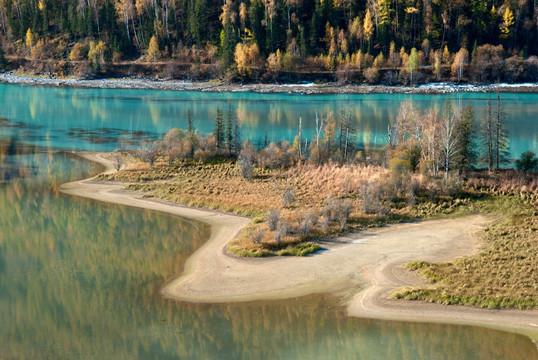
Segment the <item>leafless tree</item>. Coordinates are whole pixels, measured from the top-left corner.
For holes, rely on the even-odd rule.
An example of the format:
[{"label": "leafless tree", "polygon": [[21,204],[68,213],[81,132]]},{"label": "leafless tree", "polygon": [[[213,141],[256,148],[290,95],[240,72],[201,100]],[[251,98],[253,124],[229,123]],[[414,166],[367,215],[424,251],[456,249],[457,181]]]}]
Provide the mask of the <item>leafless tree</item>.
[{"label": "leafless tree", "polygon": [[319,218],[319,212],[318,212],[314,210],[310,210],[305,213],[301,213],[298,211],[296,211],[296,216],[300,232],[304,235],[306,235],[312,228],[317,222]]},{"label": "leafless tree", "polygon": [[279,210],[277,209],[273,209],[268,211],[266,221],[269,228],[269,230],[273,231],[276,230],[279,223],[281,219]]},{"label": "leafless tree", "polygon": [[250,142],[246,141],[242,144],[242,149],[239,154],[237,165],[240,168],[242,176],[250,181],[252,180],[252,174],[256,164],[257,156],[257,152]]},{"label": "leafless tree", "polygon": [[290,188],[286,188],[283,195],[283,207],[287,207],[288,206],[294,201],[295,197],[295,192]]},{"label": "leafless tree", "polygon": [[111,162],[114,168],[118,171],[121,169],[124,164],[124,162],[122,154],[118,151],[117,151],[113,153],[112,156]]},{"label": "leafless tree", "polygon": [[288,234],[290,230],[290,224],[288,220],[286,219],[280,219],[276,228],[277,232],[275,235],[275,240],[278,244],[282,239],[282,238]]},{"label": "leafless tree", "polygon": [[263,238],[263,230],[259,229],[257,230],[251,230],[249,234],[251,242],[255,244],[259,244]]}]

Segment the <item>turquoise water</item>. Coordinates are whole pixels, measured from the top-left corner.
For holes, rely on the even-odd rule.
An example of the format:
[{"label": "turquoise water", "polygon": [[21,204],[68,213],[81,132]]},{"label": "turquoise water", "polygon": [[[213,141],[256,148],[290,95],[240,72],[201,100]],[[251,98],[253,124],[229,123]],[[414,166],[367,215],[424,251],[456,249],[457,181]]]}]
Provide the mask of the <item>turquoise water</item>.
[{"label": "turquoise water", "polygon": [[[105,150],[114,148],[117,136],[141,137],[158,135],[182,119],[178,112],[186,107],[172,102],[178,114],[157,113],[153,121],[146,116],[151,107],[140,101],[139,96],[178,96],[178,93],[51,89],[1,85],[0,92],[3,101],[0,113],[0,144],[0,359],[391,359],[538,359],[538,350],[532,341],[524,336],[477,327],[368,320],[347,317],[339,299],[324,294],[283,301],[261,301],[238,304],[190,304],[163,299],[159,292],[163,285],[180,274],[186,260],[208,237],[209,229],[203,224],[155,212],[118,206],[63,195],[58,191],[60,183],[88,176],[98,171],[94,166],[64,152],[52,152],[55,148]],[[222,104],[226,104],[228,95],[210,94],[211,97],[224,97]],[[204,123],[197,111],[196,120],[200,129]],[[164,111],[166,102],[153,101]],[[243,101],[249,106],[256,106],[256,100]],[[296,111],[302,110],[300,104],[295,103]],[[211,127],[211,117],[204,126]],[[194,102],[188,101],[192,111]],[[207,94],[190,95],[203,97]]]},{"label": "turquoise water", "polygon": [[[0,123],[0,140],[16,136],[17,140],[50,148],[97,150],[112,150],[116,148],[118,138],[139,140],[147,137],[156,138],[174,127],[186,128],[186,114],[189,107],[195,127],[202,132],[212,132],[217,107],[226,112],[230,103],[241,125],[243,138],[259,142],[267,133],[269,140],[293,140],[298,124],[298,118],[302,118],[305,136],[311,135],[314,127],[316,111],[321,117],[332,111],[336,115],[350,106],[360,145],[366,148],[383,145],[388,123],[394,122],[400,103],[411,98],[422,108],[433,107],[441,109],[447,98],[456,110],[471,101],[477,120],[482,114],[488,97],[495,98],[495,94],[470,93],[443,95],[378,94],[364,95],[313,95],[229,93],[177,92],[148,90],[74,89],[35,87],[16,85],[0,85],[0,118],[8,119]],[[520,94],[507,93],[502,94],[510,139],[510,146],[513,159],[528,149],[538,152],[538,94]]]},{"label": "turquoise water", "polygon": [[208,237],[208,229],[203,224],[149,211],[105,204],[59,194],[58,184],[96,172],[89,164],[62,153],[44,153],[26,148],[17,155],[3,155],[0,163],[4,169],[9,168],[9,177],[0,188],[0,312],[0,359],[359,359],[529,359],[538,357],[536,346],[527,337],[498,331],[466,326],[394,322],[349,318],[337,299],[327,295],[318,295],[282,301],[262,301],[239,304],[192,304],[166,300],[158,294],[161,286],[180,273],[185,261]]}]

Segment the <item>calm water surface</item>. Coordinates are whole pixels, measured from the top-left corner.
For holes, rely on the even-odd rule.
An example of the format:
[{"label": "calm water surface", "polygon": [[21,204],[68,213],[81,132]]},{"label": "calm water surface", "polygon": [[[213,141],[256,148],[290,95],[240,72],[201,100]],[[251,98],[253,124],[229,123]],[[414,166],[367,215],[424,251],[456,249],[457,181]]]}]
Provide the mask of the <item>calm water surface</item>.
[{"label": "calm water surface", "polygon": [[[35,146],[105,149],[115,146],[103,131],[74,137],[61,133],[69,121],[88,128],[105,128],[94,121],[87,126],[82,119],[89,115],[82,111],[70,121],[63,116],[64,108],[58,108],[56,118],[36,117],[32,120],[1,113],[10,106],[0,108],[0,116],[8,119],[0,132],[3,137],[26,142],[0,142],[0,359],[55,359],[89,358],[94,359],[239,359],[382,359],[538,359],[537,347],[527,337],[498,331],[473,327],[435,324],[415,324],[348,318],[337,299],[324,294],[285,301],[273,301],[236,304],[200,305],[176,302],[164,299],[158,294],[162,285],[179,274],[186,259],[207,239],[208,229],[205,225],[154,212],[100,203],[59,194],[58,187],[63,182],[87,176],[97,171],[93,166],[74,157]],[[45,97],[47,90],[66,91],[54,89],[12,87],[7,97],[16,96],[19,91],[40,92]],[[147,124],[126,131],[155,134],[162,131]],[[126,134],[118,126],[109,137]],[[52,104],[44,98],[42,108]],[[106,128],[113,129],[111,119]]]},{"label": "calm water surface", "polygon": [[[305,136],[311,136],[314,126],[316,113],[323,116],[332,111],[336,116],[350,106],[359,144],[366,148],[383,145],[388,124],[395,120],[400,104],[407,99],[413,99],[421,108],[434,107],[440,110],[447,99],[451,101],[454,109],[460,109],[470,101],[474,109],[477,121],[482,116],[488,97],[495,98],[495,94],[406,95],[401,94],[341,95],[321,95],[230,93],[177,92],[149,90],[83,89],[50,88],[0,84],[0,98],[3,102],[0,108],[0,119],[0,139],[16,137],[20,141],[48,147],[67,149],[112,150],[116,148],[118,136],[124,139],[156,138],[174,127],[187,128],[186,117],[188,107],[195,126],[204,133],[213,131],[217,106],[224,112],[231,106],[241,125],[243,138],[261,142],[266,133],[270,140],[293,140],[298,124],[298,118],[302,117]],[[509,132],[512,157],[516,158],[526,150],[538,151],[538,94],[519,94],[507,93],[502,95],[507,118],[506,125]]]}]

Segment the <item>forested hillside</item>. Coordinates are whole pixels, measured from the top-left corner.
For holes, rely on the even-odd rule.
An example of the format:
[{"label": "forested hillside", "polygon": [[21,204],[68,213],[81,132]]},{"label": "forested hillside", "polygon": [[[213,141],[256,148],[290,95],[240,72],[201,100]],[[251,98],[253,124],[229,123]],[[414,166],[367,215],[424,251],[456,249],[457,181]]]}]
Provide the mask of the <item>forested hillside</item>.
[{"label": "forested hillside", "polygon": [[[442,80],[480,82],[510,81],[536,81],[538,76],[538,10],[535,0],[363,0],[359,1],[345,0],[0,0],[0,65],[41,73],[90,76],[106,73],[140,71],[166,77],[189,77],[195,79],[226,77],[230,79],[275,81],[279,79],[336,80],[343,82],[361,82],[395,84]],[[139,64],[126,70],[126,64]]]}]

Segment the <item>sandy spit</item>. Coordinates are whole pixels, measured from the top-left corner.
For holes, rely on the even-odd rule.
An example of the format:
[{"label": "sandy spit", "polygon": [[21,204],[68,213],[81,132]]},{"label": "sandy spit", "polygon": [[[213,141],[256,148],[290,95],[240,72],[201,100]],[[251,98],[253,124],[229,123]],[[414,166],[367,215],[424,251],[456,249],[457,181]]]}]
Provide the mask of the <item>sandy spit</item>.
[{"label": "sandy spit", "polygon": [[360,84],[356,85],[340,85],[336,83],[317,84],[311,83],[287,84],[273,84],[263,83],[243,84],[223,82],[195,82],[179,80],[156,80],[152,78],[139,78],[95,79],[61,78],[42,76],[32,76],[22,75],[11,72],[0,73],[0,83],[73,88],[127,89],[163,90],[172,91],[230,92],[269,93],[284,93],[310,95],[323,94],[373,94],[384,93],[411,94],[439,94],[469,92],[519,92],[538,93],[538,83],[504,84],[477,85],[469,84],[437,83],[422,84],[415,86],[393,86]]},{"label": "sandy spit", "polygon": [[[419,277],[403,268],[402,264],[411,260],[444,261],[477,253],[481,245],[476,233],[490,220],[483,215],[475,215],[454,219],[446,219],[396,225],[350,234],[322,244],[324,251],[305,257],[279,257],[259,259],[239,258],[226,254],[226,244],[236,236],[249,222],[248,218],[216,212],[190,208],[167,202],[142,198],[140,193],[123,190],[124,184],[97,181],[93,178],[61,185],[61,192],[106,202],[160,211],[204,222],[211,226],[211,237],[186,263],[184,272],[181,276],[165,286],[162,292],[164,296],[181,301],[214,303],[268,299],[282,299],[323,292],[327,293],[344,294],[348,302],[348,313],[352,316],[390,320],[468,324],[483,326],[526,334],[538,342],[538,311],[476,309],[462,306],[449,306],[413,301],[392,300],[388,295],[402,286],[419,286],[424,284]],[[104,165],[107,173],[115,171],[105,153],[82,152],[77,154],[86,159]]]}]

